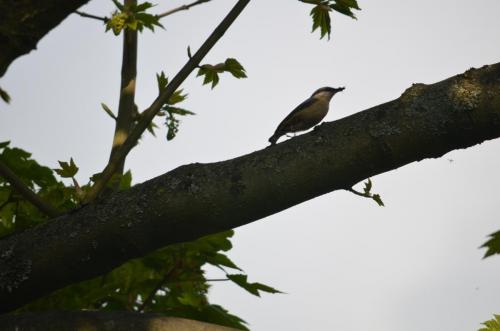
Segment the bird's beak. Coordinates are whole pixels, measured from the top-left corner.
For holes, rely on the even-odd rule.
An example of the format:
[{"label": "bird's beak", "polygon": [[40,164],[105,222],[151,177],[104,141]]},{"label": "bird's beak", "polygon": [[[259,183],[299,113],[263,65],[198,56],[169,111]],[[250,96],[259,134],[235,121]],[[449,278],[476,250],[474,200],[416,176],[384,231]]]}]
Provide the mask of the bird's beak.
[{"label": "bird's beak", "polygon": [[346,87],[340,87],[336,89],[336,92],[340,92],[346,89],[344,88]]}]

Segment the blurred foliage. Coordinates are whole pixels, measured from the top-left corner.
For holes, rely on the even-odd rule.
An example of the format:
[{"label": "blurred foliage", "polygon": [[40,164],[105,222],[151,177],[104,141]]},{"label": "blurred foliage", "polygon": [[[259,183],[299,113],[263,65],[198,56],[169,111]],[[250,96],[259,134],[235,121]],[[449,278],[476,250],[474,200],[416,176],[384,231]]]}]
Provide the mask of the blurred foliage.
[{"label": "blurred foliage", "polygon": [[[2,142],[0,145],[0,160],[13,171],[26,186],[32,190],[37,192],[40,197],[58,210],[69,210],[75,208],[77,204],[77,199],[75,190],[66,186],[61,182],[57,181],[51,168],[39,165],[36,161],[31,158],[31,154],[21,149],[9,147],[9,142]],[[39,224],[48,218],[43,214],[22,196],[12,189],[10,184],[0,177],[0,238],[16,231],[21,231],[25,229]]]},{"label": "blurred foliage", "polygon": [[489,235],[490,239],[485,243],[480,247],[482,248],[487,248],[487,250],[484,256],[484,258],[497,254],[500,254],[500,231],[495,232]]},{"label": "blurred foliage", "polygon": [[[216,266],[224,277],[213,281],[230,281],[256,296],[261,291],[271,293],[280,293],[271,287],[258,283],[249,283],[246,275],[241,273],[241,269],[224,253],[233,248],[230,240],[234,231],[227,231],[222,233],[211,235],[192,242],[177,244],[160,249],[142,258],[129,261],[105,275],[64,288],[19,309],[19,312],[47,310],[122,310],[164,313],[169,316],[185,317],[246,330],[245,322],[222,307],[209,303],[207,296],[210,280],[206,278],[203,268],[207,264]],[[80,199],[78,191],[87,191],[92,181],[99,179],[99,174],[93,175],[88,184],[80,188],[74,178],[79,169],[72,158],[67,162],[59,161],[60,169],[52,169],[40,165],[31,158],[31,154],[21,149],[10,147],[10,142],[1,142],[0,147],[0,158],[29,188],[37,193],[44,200],[63,211],[68,211],[76,207]],[[37,225],[48,219],[11,188],[10,184],[0,177],[0,237]],[[131,187],[132,177],[130,171],[122,175],[116,175],[108,185],[122,190]],[[55,178],[55,173],[64,178],[72,178],[74,186],[66,186]],[[183,99],[179,93],[170,101],[174,102]],[[229,274],[228,269],[237,270],[238,274]]]},{"label": "blurred foliage", "polygon": [[360,10],[356,0],[299,0],[299,1],[310,4],[314,5],[313,9],[311,10],[310,14],[312,18],[313,22],[312,32],[318,29],[320,30],[320,40],[327,35],[330,40],[331,30],[331,22],[330,13],[332,10],[348,16],[356,20],[356,17],[352,10]]},{"label": "blurred foliage", "polygon": [[155,26],[163,28],[165,27],[159,22],[160,17],[152,14],[146,13],[146,11],[154,6],[152,3],[146,2],[137,5],[127,6],[122,4],[116,0],[112,0],[117,9],[106,22],[106,31],[112,30],[115,35],[119,35],[122,30],[127,29],[138,30],[136,31],[142,32],[145,27],[153,31]]},{"label": "blurred foliage", "polygon": [[477,331],[500,331],[500,315],[494,315],[494,318],[483,323],[481,324],[485,326]]}]

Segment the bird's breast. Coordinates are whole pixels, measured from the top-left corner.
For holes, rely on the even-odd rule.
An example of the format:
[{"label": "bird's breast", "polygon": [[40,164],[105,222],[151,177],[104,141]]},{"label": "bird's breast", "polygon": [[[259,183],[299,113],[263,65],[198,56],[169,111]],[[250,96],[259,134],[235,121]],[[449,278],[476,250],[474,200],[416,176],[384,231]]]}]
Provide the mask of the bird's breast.
[{"label": "bird's breast", "polygon": [[328,102],[320,99],[316,101],[308,107],[296,113],[290,121],[288,127],[290,132],[294,132],[306,130],[311,128],[321,122],[322,119],[327,115],[329,106]]},{"label": "bird's breast", "polygon": [[307,109],[302,112],[301,116],[305,119],[310,119],[312,120],[317,119],[318,123],[327,115],[329,107],[329,102],[320,99],[315,102]]}]

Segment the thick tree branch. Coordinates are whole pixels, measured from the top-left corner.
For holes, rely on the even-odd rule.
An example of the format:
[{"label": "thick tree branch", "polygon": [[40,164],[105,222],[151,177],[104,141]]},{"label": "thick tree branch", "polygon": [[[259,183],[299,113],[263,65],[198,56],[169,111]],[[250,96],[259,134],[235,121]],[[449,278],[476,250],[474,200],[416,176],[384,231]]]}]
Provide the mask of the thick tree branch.
[{"label": "thick tree branch", "polygon": [[197,0],[199,1],[195,1],[192,3],[183,5],[173,9],[167,11],[158,15],[157,16],[161,18],[168,16],[180,11],[187,10],[194,6],[211,1],[212,0]]},{"label": "thick tree branch", "polygon": [[4,178],[8,182],[9,182],[16,191],[27,200],[37,208],[43,213],[51,217],[56,217],[61,214],[61,213],[52,206],[43,200],[30,189],[9,167],[0,160],[0,176]]},{"label": "thick tree branch", "polygon": [[129,152],[136,144],[148,126],[163,106],[189,75],[199,64],[204,57],[225,33],[250,1],[251,0],[239,0],[236,4],[198,50],[189,60],[150,106],[141,114],[141,118],[123,144],[114,154],[102,172],[98,180],[88,193],[85,199],[86,203],[92,202],[100,193],[105,187],[107,183],[118,169]]},{"label": "thick tree branch", "polygon": [[0,77],[4,75],[10,63],[18,57],[27,53],[36,48],[38,41],[68,16],[81,6],[90,0],[48,0],[44,1],[32,0],[15,1],[5,0],[0,0],[0,43],[1,47],[0,56]]},{"label": "thick tree branch", "polygon": [[[119,105],[117,117],[115,123],[115,130],[112,147],[110,155],[111,160],[128,137],[134,123],[135,105],[136,78],[137,74],[137,54],[138,34],[137,30],[128,29],[124,29],[123,38],[122,61]],[[123,173],[125,159],[123,159],[118,166],[115,172],[121,174]],[[137,4],[137,0],[125,0],[123,5],[130,7]]]},{"label": "thick tree branch", "polygon": [[0,311],[9,311],[64,286],[106,273],[129,259],[142,256],[161,247],[244,225],[334,190],[349,188],[359,181],[422,159],[439,157],[455,149],[466,148],[487,140],[500,137],[500,63],[472,70],[432,85],[415,84],[395,100],[330,123],[325,123],[311,133],[302,135],[266,149],[226,161],[208,164],[192,164],[180,167],[160,176],[41,225],[0,241]]},{"label": "thick tree branch", "polygon": [[128,312],[99,312],[83,311],[81,312],[47,312],[27,313],[15,315],[6,315],[0,316],[0,323],[2,330],[97,330],[107,330],[162,331],[239,331],[236,329],[188,319],[172,317],[168,317],[158,314],[149,313],[143,314]]}]

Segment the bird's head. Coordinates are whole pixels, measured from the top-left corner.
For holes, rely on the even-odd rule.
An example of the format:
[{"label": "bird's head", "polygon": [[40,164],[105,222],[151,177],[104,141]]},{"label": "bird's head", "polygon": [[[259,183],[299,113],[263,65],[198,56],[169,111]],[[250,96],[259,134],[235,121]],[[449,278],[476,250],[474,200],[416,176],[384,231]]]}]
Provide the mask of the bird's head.
[{"label": "bird's head", "polygon": [[329,100],[337,93],[342,91],[346,88],[344,87],[335,88],[331,87],[322,87],[317,90],[312,94],[311,98],[326,98]]}]

